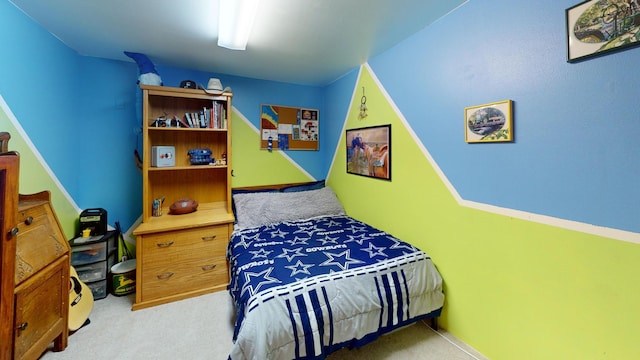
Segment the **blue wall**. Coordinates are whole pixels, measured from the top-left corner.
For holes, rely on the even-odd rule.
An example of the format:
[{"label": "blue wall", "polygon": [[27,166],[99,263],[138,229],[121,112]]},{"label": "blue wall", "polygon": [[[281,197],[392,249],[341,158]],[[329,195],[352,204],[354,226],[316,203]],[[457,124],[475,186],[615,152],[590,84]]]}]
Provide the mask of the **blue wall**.
[{"label": "blue wall", "polygon": [[[640,49],[632,49],[574,64],[566,63],[565,12],[575,1],[539,1],[473,0],[386,52],[369,60],[372,69],[463,199],[633,232],[640,232],[640,187],[635,185],[640,169],[635,143],[640,136],[635,89],[640,73],[633,71]],[[0,4],[0,34],[5,54],[0,72],[0,93],[58,178],[80,208],[105,207],[126,226],[132,224],[140,212],[140,179],[134,167],[132,152],[139,138],[139,112],[136,99],[137,69],[133,63],[83,57],[68,48],[4,0]],[[289,155],[317,179],[325,177],[342,128],[343,117],[354,86],[355,71],[325,88],[309,87],[157,66],[167,85],[177,85],[181,80],[191,79],[205,83],[212,75],[220,78],[235,91],[234,106],[258,128],[258,107],[262,103],[320,108],[322,125],[320,152],[290,151]],[[463,134],[463,107],[505,99],[514,100],[515,142],[507,144],[465,144]]]},{"label": "blue wall", "polygon": [[19,118],[22,126],[37,144],[40,152],[53,169],[59,178],[66,183],[68,192],[77,192],[78,183],[74,173],[74,159],[68,158],[64,161],[55,161],[56,153],[72,153],[75,144],[71,141],[71,134],[79,133],[75,128],[73,119],[77,113],[77,102],[75,97],[76,87],[81,85],[77,70],[80,58],[43,29],[33,24],[8,1],[0,1],[0,44],[2,44],[2,64],[0,68],[0,93]]},{"label": "blue wall", "polygon": [[[640,58],[640,47],[573,64],[566,63],[565,10],[579,2],[548,0],[534,1],[472,0],[429,27],[410,37],[389,51],[369,60],[370,65],[403,114],[463,199],[633,232],[640,232],[640,187],[636,184],[640,173],[637,142],[640,137],[637,85],[640,81],[640,72],[634,70]],[[468,144],[464,142],[463,108],[506,99],[514,100],[515,141],[511,143],[485,144]]]},{"label": "blue wall", "polygon": [[[137,85],[138,70],[135,63],[81,56],[67,47],[7,1],[0,1],[0,42],[3,46],[3,63],[0,67],[0,93],[31,141],[78,208],[82,209],[100,207],[107,209],[110,225],[119,219],[124,229],[128,229],[141,215],[142,178],[135,166],[133,153],[136,148],[140,151],[141,104],[140,91]],[[178,86],[181,80],[190,79],[206,84],[210,77],[219,77],[225,86],[231,86],[234,93],[233,105],[259,129],[259,106],[263,103],[314,108],[319,108],[323,122],[324,93],[322,88],[296,85],[201,72],[164,66],[156,64],[165,84],[169,86]],[[314,177],[319,179],[326,176],[330,154],[334,151],[334,146],[325,146],[326,140],[321,137],[320,151],[289,151],[288,155]]]},{"label": "blue wall", "polygon": [[[82,74],[77,88],[70,91],[76,98],[76,109],[67,117],[74,125],[74,129],[63,138],[73,144],[73,155],[66,153],[55,160],[70,166],[69,170],[78,183],[78,190],[70,193],[80,209],[99,207],[107,209],[109,222],[113,225],[119,219],[125,230],[142,213],[141,200],[142,178],[135,165],[133,153],[138,136],[135,107],[135,79],[138,73],[135,67],[127,63],[89,57],[78,57],[80,65],[77,73]],[[67,182],[61,181],[66,188]],[[48,142],[47,138],[40,142]]]}]

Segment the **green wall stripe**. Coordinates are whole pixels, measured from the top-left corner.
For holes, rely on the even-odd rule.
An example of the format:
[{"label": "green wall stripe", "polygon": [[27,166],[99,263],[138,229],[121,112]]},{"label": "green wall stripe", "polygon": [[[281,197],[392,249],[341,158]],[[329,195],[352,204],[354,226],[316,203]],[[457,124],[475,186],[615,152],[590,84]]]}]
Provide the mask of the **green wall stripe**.
[{"label": "green wall stripe", "polygon": [[503,213],[486,206],[462,201],[452,188],[420,142],[368,67],[364,65],[354,90],[359,93],[364,86],[367,96],[368,118],[358,121],[359,101],[352,101],[345,125],[347,129],[384,124],[392,124],[392,182],[347,174],[343,162],[346,157],[344,131],[327,180],[334,189],[350,215],[384,230],[425,250],[433,259],[443,277],[446,297],[441,324],[450,332],[492,359],[530,359],[553,358],[563,359],[640,358],[640,347],[634,337],[640,316],[637,306],[640,302],[639,268],[640,248],[635,242],[600,236],[547,223],[531,214]]},{"label": "green wall stripe", "polygon": [[232,119],[232,165],[234,176],[232,180],[232,187],[239,187],[310,181],[315,180],[312,176],[290,158],[285,152],[275,149],[271,152],[264,150],[260,150],[260,131],[242,114],[233,106]]},{"label": "green wall stripe", "polygon": [[[231,165],[233,169],[232,187],[256,186],[283,183],[312,181],[316,180],[284,153],[279,151],[268,152],[260,149],[259,132],[247,118],[236,108],[232,107],[232,120],[231,128],[232,134]],[[123,236],[132,244],[137,244],[130,233],[143,221],[141,216]]]},{"label": "green wall stripe", "polygon": [[67,238],[71,239],[75,236],[79,215],[81,211],[44,160],[10,109],[4,99],[0,94],[0,124],[3,130],[11,133],[11,138],[8,149],[20,152],[20,165],[19,190],[23,195],[47,190],[51,192],[51,202]]}]

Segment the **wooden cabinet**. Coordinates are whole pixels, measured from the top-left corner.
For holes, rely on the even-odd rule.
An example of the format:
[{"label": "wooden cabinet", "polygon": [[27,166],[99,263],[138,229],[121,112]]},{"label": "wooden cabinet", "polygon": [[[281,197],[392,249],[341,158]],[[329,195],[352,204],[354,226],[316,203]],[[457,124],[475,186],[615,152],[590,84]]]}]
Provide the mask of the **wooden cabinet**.
[{"label": "wooden cabinet", "polygon": [[[133,232],[136,237],[136,299],[133,310],[224,289],[228,283],[227,266],[224,253],[234,220],[231,208],[231,94],[211,95],[202,90],[142,85],[143,95],[143,223]],[[202,127],[179,127],[171,120],[176,118],[188,123],[184,116],[208,111],[217,108],[217,121],[211,116],[209,121],[202,123]],[[153,147],[172,147],[175,152],[171,155],[175,164],[171,166],[152,167]],[[169,205],[183,198],[195,199],[199,204],[196,212],[176,215],[170,213]],[[191,149],[209,149],[214,160],[224,160],[204,165],[192,165],[188,154]],[[153,205],[155,199],[164,199],[159,216],[154,216]]]},{"label": "wooden cabinet", "polygon": [[50,193],[46,191],[30,195],[19,195],[18,190],[19,166],[19,154],[15,152],[6,152],[9,133],[0,133],[2,148],[0,155],[0,317],[0,360],[17,359],[38,359],[53,341],[53,351],[61,351],[66,348],[68,340],[68,326],[70,270],[69,246],[50,202]]},{"label": "wooden cabinet", "polygon": [[18,232],[16,250],[14,304],[14,359],[37,359],[52,341],[54,343],[54,351],[60,351],[66,349],[68,338],[68,325],[70,273],[70,248],[50,203],[50,193],[46,191],[29,195],[20,195],[18,209]]},{"label": "wooden cabinet", "polygon": [[2,262],[2,343],[0,359],[38,359],[52,341],[56,352],[66,349],[68,339],[69,283],[70,264],[69,259],[69,246],[50,203],[50,195],[47,191],[31,195],[18,195],[16,187],[12,188],[16,195],[9,194],[5,186],[5,198],[15,198],[20,200],[12,206],[6,204],[3,208],[5,219],[10,218],[14,225],[10,227],[5,223],[3,229]]},{"label": "wooden cabinet", "polygon": [[[14,308],[14,293],[15,283],[14,279],[16,246],[18,230],[16,226],[17,222],[18,192],[19,158],[18,153],[2,153],[0,157],[0,215],[0,262],[0,360],[7,360],[12,359],[13,348]],[[8,133],[0,133],[5,137],[9,137]],[[2,138],[3,145],[9,140]]]}]

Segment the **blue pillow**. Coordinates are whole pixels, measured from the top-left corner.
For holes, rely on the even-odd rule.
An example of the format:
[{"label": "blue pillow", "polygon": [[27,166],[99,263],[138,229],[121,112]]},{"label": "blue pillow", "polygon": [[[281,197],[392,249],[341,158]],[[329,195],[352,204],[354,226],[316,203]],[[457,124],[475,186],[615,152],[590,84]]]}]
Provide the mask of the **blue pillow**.
[{"label": "blue pillow", "polygon": [[281,189],[281,192],[296,192],[312,190],[317,190],[325,187],[325,180],[322,180],[318,181],[304,184],[288,186]]}]

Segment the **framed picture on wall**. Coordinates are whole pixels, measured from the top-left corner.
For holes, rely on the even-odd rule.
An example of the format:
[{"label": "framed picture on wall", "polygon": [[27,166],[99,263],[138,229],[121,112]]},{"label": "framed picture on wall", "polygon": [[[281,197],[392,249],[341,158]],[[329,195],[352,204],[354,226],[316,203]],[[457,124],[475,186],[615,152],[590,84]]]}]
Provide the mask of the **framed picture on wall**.
[{"label": "framed picture on wall", "polygon": [[346,165],[347,173],[387,180],[391,180],[391,125],[384,125],[346,130]]},{"label": "framed picture on wall", "polygon": [[580,3],[566,10],[567,62],[574,62],[602,55],[636,46],[640,44],[638,37],[640,37],[640,0],[588,0]]},{"label": "framed picture on wall", "polygon": [[502,101],[468,107],[464,109],[465,140],[467,143],[490,142],[508,142],[513,140],[512,107],[512,100],[504,100]]}]

